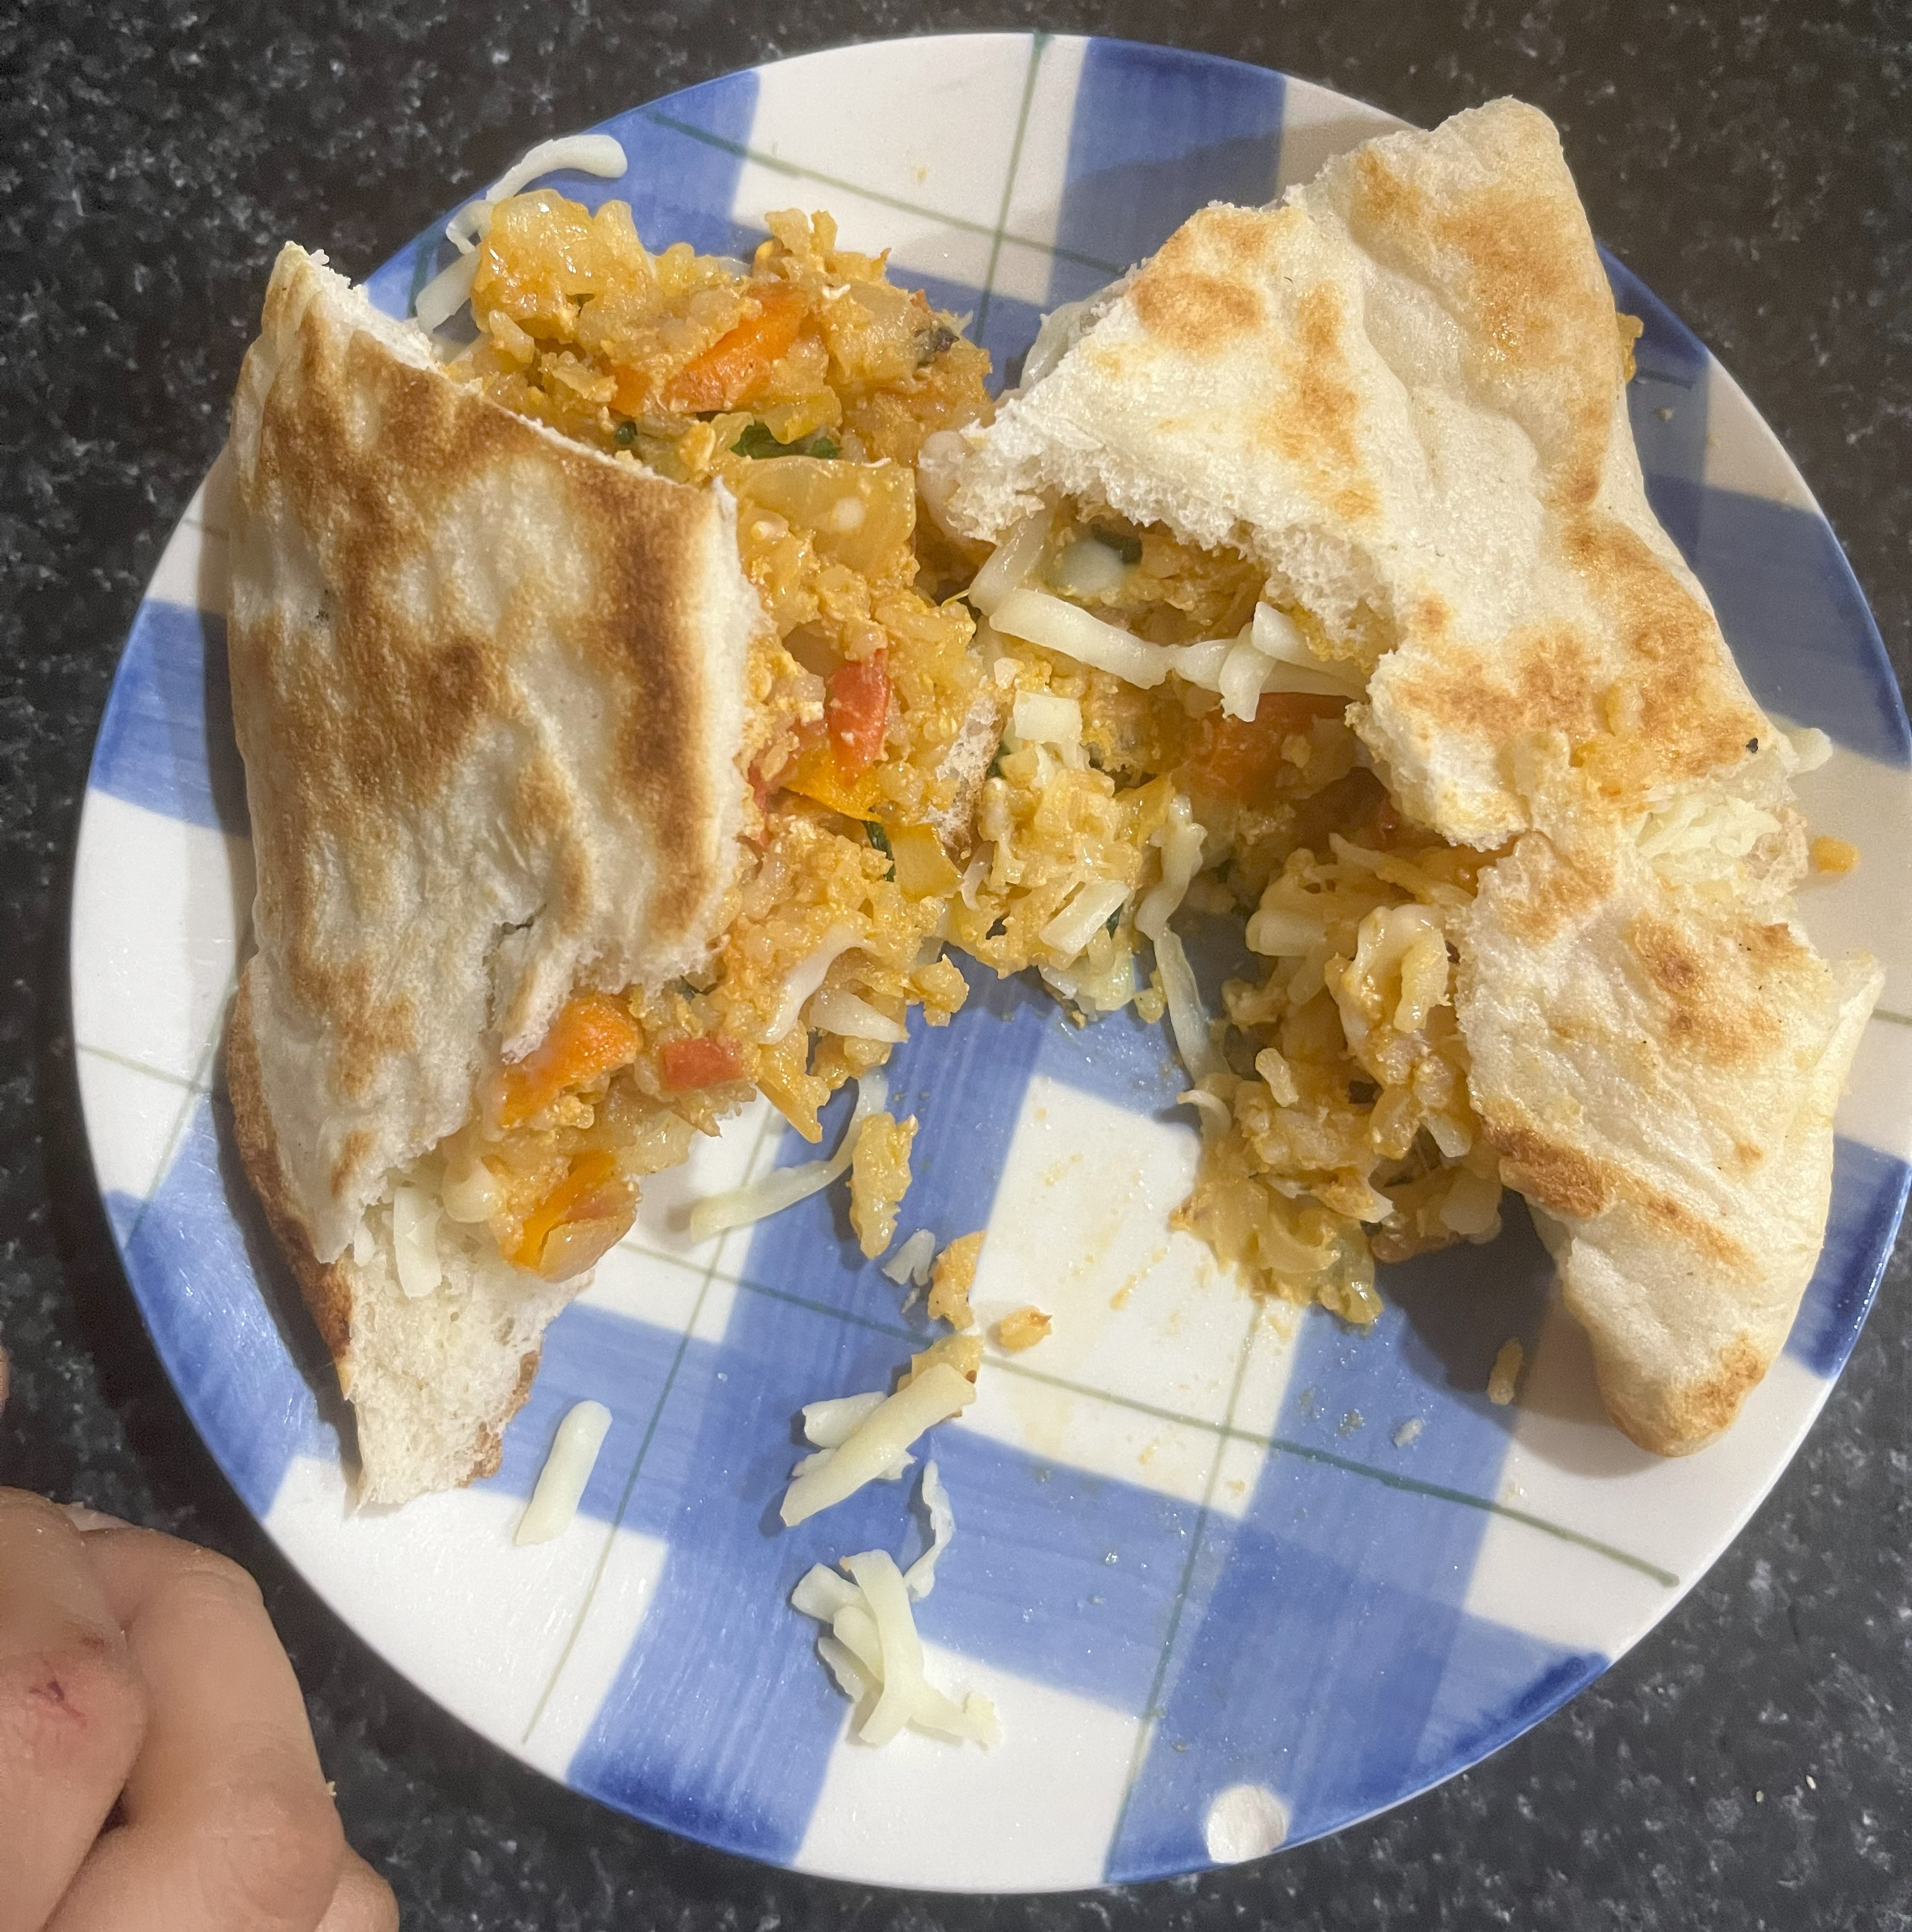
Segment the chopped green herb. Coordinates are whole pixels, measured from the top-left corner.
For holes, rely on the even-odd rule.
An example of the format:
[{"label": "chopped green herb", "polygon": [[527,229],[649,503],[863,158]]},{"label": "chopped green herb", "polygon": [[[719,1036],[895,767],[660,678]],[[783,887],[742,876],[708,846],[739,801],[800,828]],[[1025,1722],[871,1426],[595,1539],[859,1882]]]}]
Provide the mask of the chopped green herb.
[{"label": "chopped green herb", "polygon": [[840,455],[840,447],[833,440],[821,432],[800,441],[788,444],[778,441],[762,422],[754,422],[747,426],[731,448],[732,452],[749,458],[761,459],[797,454],[825,460],[834,460]]},{"label": "chopped green herb", "polygon": [[956,332],[945,325],[938,324],[932,328],[922,332],[917,337],[917,364],[920,368],[927,365],[952,346],[959,339]]},{"label": "chopped green herb", "polygon": [[1139,562],[1143,550],[1140,537],[1104,524],[1091,525],[1089,534],[1097,541],[1115,553],[1126,566]]},{"label": "chopped green herb", "polygon": [[887,876],[893,880],[895,876],[893,852],[890,841],[884,826],[879,821],[868,819],[864,824],[869,843],[891,861]]},{"label": "chopped green herb", "polygon": [[1001,761],[1007,749],[1007,741],[1006,735],[1000,742],[988,769],[988,776],[1002,777]]},{"label": "chopped green herb", "polygon": [[1118,907],[1110,915],[1105,923],[1105,930],[1112,935],[1116,933],[1120,924],[1123,908]]},{"label": "chopped green herb", "polygon": [[619,449],[629,449],[635,442],[638,432],[635,423],[627,419],[619,422],[614,433],[613,441]]}]

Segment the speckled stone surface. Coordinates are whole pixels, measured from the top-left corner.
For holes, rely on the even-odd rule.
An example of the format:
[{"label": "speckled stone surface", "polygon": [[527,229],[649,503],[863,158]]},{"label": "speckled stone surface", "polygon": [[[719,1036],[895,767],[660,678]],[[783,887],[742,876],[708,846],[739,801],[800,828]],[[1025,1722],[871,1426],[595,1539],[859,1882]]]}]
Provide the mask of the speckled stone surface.
[{"label": "speckled stone surface", "polygon": [[1912,1926],[1912,1259],[1902,1246],[1851,1364],[1801,1455],[1729,1554],[1655,1634],[1561,1713],[1472,1773],[1377,1821],[1262,1864],[1181,1882],[1052,1899],[986,1900],[877,1893],[773,1873],[660,1834],[569,1795],[474,1739],[374,1659],[279,1561],[200,1448],[140,1329],[91,1186],[71,1062],[65,952],[71,854],[91,741],[125,628],[167,532],[221,440],[227,400],[276,242],[295,235],[359,273],[535,140],[734,67],[842,40],[910,31],[1031,26],[1164,39],[1288,69],[1425,122],[1506,90],[1538,101],[1560,122],[1597,231],[1712,344],[1792,450],[1845,543],[1904,678],[1912,599],[1912,11],[1901,4],[1607,4],[1607,0],[1122,0],[989,7],[797,0],[762,10],[723,1],[494,0],[489,4],[17,0],[0,10],[0,1331],[15,1363],[14,1398],[0,1424],[0,1478],[176,1531],[233,1552],[257,1573],[302,1678],[350,1836],[396,1887],[409,1927],[583,1928],[1871,1928]]}]

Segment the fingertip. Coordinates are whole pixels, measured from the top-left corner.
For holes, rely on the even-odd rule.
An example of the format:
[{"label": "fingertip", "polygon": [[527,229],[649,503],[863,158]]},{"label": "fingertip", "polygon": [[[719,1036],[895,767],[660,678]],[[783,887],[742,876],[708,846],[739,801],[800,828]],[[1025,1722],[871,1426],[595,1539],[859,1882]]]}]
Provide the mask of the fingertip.
[{"label": "fingertip", "polygon": [[400,1917],[395,1897],[390,1886],[365,1861],[348,1847],[333,1898],[315,1932],[399,1932]]}]

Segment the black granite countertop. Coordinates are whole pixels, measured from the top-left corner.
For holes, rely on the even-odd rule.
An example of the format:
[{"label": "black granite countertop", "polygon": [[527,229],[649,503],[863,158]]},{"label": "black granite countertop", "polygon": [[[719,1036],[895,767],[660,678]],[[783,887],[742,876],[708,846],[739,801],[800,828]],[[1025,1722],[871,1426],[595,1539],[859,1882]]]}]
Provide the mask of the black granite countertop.
[{"label": "black granite countertop", "polygon": [[16,1372],[0,1434],[0,1480],[86,1502],[229,1550],[257,1572],[302,1678],[350,1837],[395,1886],[410,1927],[534,1928],[1163,1927],[1877,1928],[1912,1925],[1912,1299],[1904,1244],[1850,1366],[1799,1457],[1728,1555],[1654,1634],[1561,1712],[1476,1769],[1390,1815],[1261,1864],[1190,1880],[1067,1898],[988,1901],[878,1893],[766,1870],[616,1817],[507,1760],[438,1712],[336,1621],[272,1549],[203,1451],[143,1336],[93,1191],[77,1102],[65,989],[67,912],[75,829],[92,740],[126,626],[169,530],[221,441],[228,397],[276,243],[296,235],[361,272],[535,140],[733,68],[848,38],[956,28],[1045,26],[1174,41],[1289,70],[1425,122],[1508,90],[1538,102],[1559,122],[1597,230],[1718,352],[1792,451],[1845,544],[1904,679],[1912,628],[1912,14],[1901,0],[1134,0],[992,6],[794,0],[773,10],[725,0],[494,0],[494,4],[15,0],[0,20],[0,1328]]}]

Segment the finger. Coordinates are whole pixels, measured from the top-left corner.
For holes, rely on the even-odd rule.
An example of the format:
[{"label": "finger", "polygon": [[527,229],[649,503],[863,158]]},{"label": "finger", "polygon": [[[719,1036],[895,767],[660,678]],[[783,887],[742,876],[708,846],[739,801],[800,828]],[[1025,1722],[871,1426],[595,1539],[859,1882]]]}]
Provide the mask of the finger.
[{"label": "finger", "polygon": [[339,1821],[321,1773],[299,1687],[251,1577],[226,1558],[146,1530],[95,1532],[87,1540],[101,1582],[147,1685],[150,1714],[144,1744],[125,1784],[122,1826],[105,1837],[83,1868],[49,1930],[52,1932],[313,1932],[334,1895],[344,1851]]},{"label": "finger", "polygon": [[146,1714],[139,1674],[83,1540],[55,1504],[22,1492],[0,1490],[0,1932],[40,1928],[65,1892],[116,1800],[139,1748]]},{"label": "finger", "polygon": [[372,1868],[347,1848],[338,1884],[317,1932],[398,1932],[400,1920],[397,1904],[391,1888]]}]

